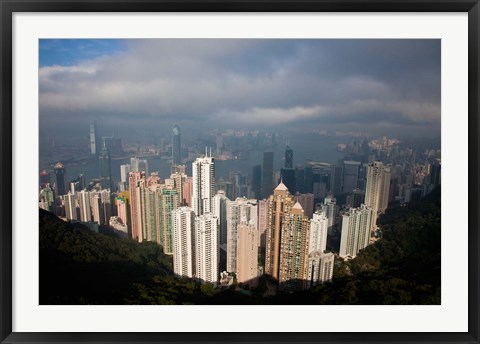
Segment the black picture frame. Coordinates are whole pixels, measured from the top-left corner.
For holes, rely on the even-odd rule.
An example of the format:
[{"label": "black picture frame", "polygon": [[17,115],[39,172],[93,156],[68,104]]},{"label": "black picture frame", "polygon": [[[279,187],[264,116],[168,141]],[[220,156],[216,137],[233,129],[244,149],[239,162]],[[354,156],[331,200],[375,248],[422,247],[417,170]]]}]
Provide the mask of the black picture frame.
[{"label": "black picture frame", "polygon": [[[404,0],[302,0],[298,1],[266,0],[195,1],[155,0],[135,1],[131,0],[77,1],[72,2],[57,0],[0,0],[1,41],[0,100],[2,112],[1,119],[0,192],[0,339],[1,343],[79,343],[141,343],[216,342],[257,343],[290,342],[294,343],[315,342],[353,343],[360,342],[386,342],[425,343],[429,342],[479,343],[479,250],[480,245],[478,232],[479,206],[479,146],[478,135],[480,131],[478,118],[479,114],[479,37],[480,27],[479,23],[480,5],[478,0],[455,1],[451,0],[424,0],[420,1]],[[12,17],[14,12],[468,12],[468,143],[468,169],[469,185],[468,208],[469,215],[468,242],[469,271],[468,288],[468,332],[462,333],[280,333],[147,333],[26,333],[12,332],[12,198],[16,196],[12,192],[12,114]]]}]

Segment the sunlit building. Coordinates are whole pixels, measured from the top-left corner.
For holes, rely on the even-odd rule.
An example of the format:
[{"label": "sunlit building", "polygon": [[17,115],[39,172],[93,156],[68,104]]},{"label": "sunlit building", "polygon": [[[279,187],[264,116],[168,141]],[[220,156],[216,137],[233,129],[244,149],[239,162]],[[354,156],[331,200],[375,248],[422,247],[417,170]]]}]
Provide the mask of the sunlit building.
[{"label": "sunlit building", "polygon": [[192,164],[193,185],[192,196],[192,207],[197,216],[212,212],[212,200],[215,193],[215,169],[214,158],[206,154],[205,157],[197,158]]},{"label": "sunlit building", "polygon": [[217,284],[219,277],[219,249],[218,240],[217,219],[212,213],[208,213],[195,217],[195,226],[194,241],[195,249],[194,253],[195,263],[195,277],[202,281]]},{"label": "sunlit building", "polygon": [[256,222],[246,222],[242,221],[237,227],[237,240],[236,263],[236,271],[237,281],[240,283],[248,283],[254,286],[256,277],[258,276],[258,257],[259,237]]},{"label": "sunlit building", "polygon": [[178,276],[193,278],[195,273],[194,264],[195,261],[194,256],[194,243],[195,215],[192,209],[187,207],[180,207],[172,211],[172,234],[174,274]]},{"label": "sunlit building", "polygon": [[358,253],[361,250],[368,246],[370,242],[370,232],[371,224],[374,220],[373,210],[369,207],[362,204],[360,208],[351,208],[342,215],[342,229],[339,256],[343,258],[349,257],[354,258]]},{"label": "sunlit building", "polygon": [[136,240],[143,241],[143,226],[142,214],[140,206],[140,190],[139,185],[140,181],[145,179],[145,172],[133,171],[135,172],[130,172],[129,177],[130,206],[131,211],[130,212],[131,216],[130,223],[131,223],[132,239]]},{"label": "sunlit building", "polygon": [[294,204],[293,196],[289,193],[287,187],[281,182],[275,189],[272,196],[271,194],[268,198],[268,218],[266,234],[266,245],[265,268],[265,273],[278,280],[279,278],[280,255],[281,243],[281,234],[284,217],[291,212],[290,211]]},{"label": "sunlit building", "polygon": [[326,250],[328,229],[328,219],[324,212],[318,211],[313,214],[313,218],[310,221],[310,228],[309,249],[309,253],[316,251],[324,252]]},{"label": "sunlit building", "polygon": [[227,209],[226,213],[227,219],[227,272],[237,272],[237,255],[238,225],[242,222],[257,225],[257,203],[256,199],[238,198],[236,200],[227,202]]},{"label": "sunlit building", "polygon": [[305,216],[301,205],[297,202],[292,207],[289,212],[285,215],[281,228],[281,243],[280,252],[279,279],[280,285],[283,289],[294,290],[306,289],[308,258],[309,249],[310,227],[309,219]]},{"label": "sunlit building", "polygon": [[375,229],[377,217],[381,214],[384,213],[388,206],[389,193],[390,187],[391,172],[390,167],[385,167],[381,161],[375,161],[372,163],[367,165],[366,187],[365,194],[365,204],[373,210],[373,218],[371,230]]}]

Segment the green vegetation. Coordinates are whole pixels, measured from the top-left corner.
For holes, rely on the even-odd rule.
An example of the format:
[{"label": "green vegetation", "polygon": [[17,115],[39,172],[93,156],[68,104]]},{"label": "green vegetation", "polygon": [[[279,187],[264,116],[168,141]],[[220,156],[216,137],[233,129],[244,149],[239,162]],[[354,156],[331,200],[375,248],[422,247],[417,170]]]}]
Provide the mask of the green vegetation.
[{"label": "green vegetation", "polygon": [[107,229],[102,227],[99,234],[90,231],[82,225],[63,222],[50,213],[40,210],[40,304],[47,304],[440,304],[440,190],[435,190],[427,198],[416,200],[405,206],[394,204],[378,221],[382,229],[383,238],[367,248],[351,261],[336,260],[333,281],[304,292],[277,294],[275,282],[268,276],[261,276],[257,288],[247,292],[236,287],[214,289],[211,285],[199,283],[189,279],[175,278],[172,273],[172,257],[163,254],[162,247],[152,243],[137,243],[132,240],[119,238]]}]

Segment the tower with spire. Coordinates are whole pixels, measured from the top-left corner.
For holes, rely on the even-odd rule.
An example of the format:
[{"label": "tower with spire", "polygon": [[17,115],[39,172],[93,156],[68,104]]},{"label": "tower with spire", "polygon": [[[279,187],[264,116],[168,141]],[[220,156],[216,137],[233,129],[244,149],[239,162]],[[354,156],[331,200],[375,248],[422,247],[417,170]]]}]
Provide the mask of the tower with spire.
[{"label": "tower with spire", "polygon": [[281,241],[281,235],[282,225],[286,214],[289,213],[294,204],[294,199],[286,187],[281,181],[275,189],[273,195],[269,196],[267,201],[268,205],[268,217],[266,233],[266,246],[265,269],[265,273],[278,280],[279,278],[280,255]]}]

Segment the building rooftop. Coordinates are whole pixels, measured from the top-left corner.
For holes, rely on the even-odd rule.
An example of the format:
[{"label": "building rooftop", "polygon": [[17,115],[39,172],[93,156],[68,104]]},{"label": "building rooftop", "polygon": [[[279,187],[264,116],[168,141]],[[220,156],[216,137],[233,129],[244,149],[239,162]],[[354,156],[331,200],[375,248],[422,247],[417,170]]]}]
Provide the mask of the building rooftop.
[{"label": "building rooftop", "polygon": [[280,182],[280,183],[275,189],[275,191],[288,191],[288,188],[282,183],[284,182]]},{"label": "building rooftop", "polygon": [[296,202],[292,208],[291,211],[293,215],[303,215],[304,213],[304,211],[302,207],[299,202]]},{"label": "building rooftop", "polygon": [[296,202],[294,206],[293,205],[292,209],[300,210],[303,210],[303,208],[299,202]]}]

